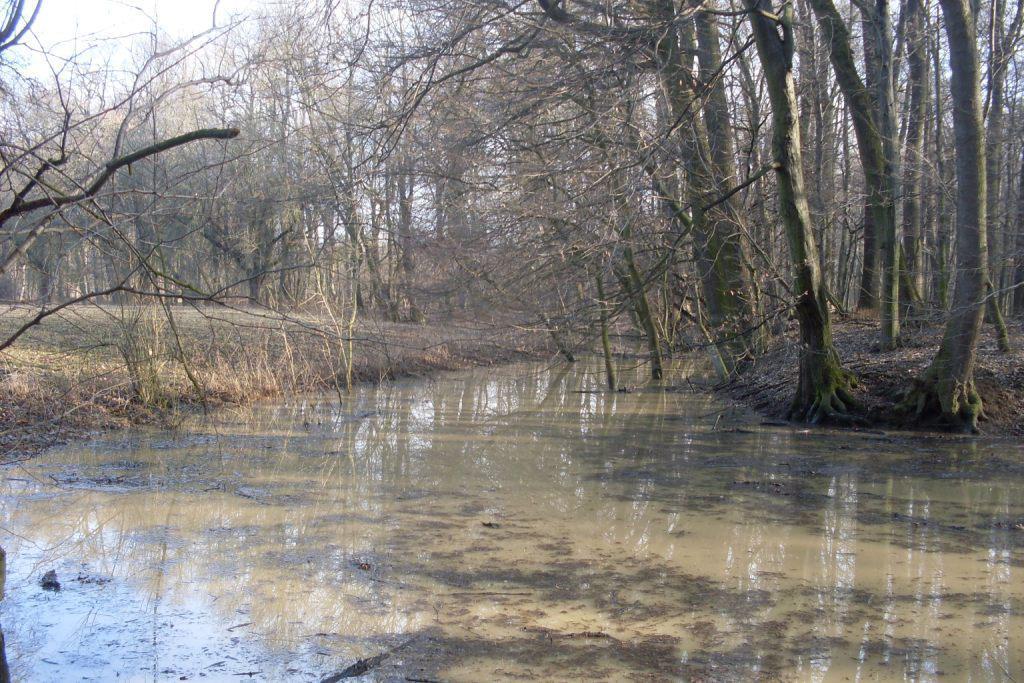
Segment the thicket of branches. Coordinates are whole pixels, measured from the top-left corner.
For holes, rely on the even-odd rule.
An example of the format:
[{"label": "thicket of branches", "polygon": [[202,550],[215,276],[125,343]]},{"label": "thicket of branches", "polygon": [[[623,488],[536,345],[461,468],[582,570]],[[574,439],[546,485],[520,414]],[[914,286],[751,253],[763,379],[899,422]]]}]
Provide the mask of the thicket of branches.
[{"label": "thicket of branches", "polygon": [[893,348],[919,324],[945,324],[947,333],[934,361],[904,396],[907,413],[974,429],[982,409],[973,384],[974,357],[985,309],[1003,348],[1011,347],[1004,317],[1024,314],[1024,97],[1020,49],[1024,2],[952,0],[652,0],[594,3],[583,0],[384,0],[360,5],[277,9],[182,39],[153,34],[103,63],[86,53],[62,60],[31,47],[34,5],[10,0],[2,33],[0,283],[1,298],[39,306],[39,319],[72,301],[95,299],[243,305],[353,319],[357,313],[402,322],[478,317],[496,309],[548,330],[566,358],[628,325],[641,337],[656,379],[667,354],[700,348],[723,376],[739,372],[795,317],[801,330],[800,384],[790,415],[795,419],[849,421],[854,381],[832,344],[830,318],[838,310],[878,315],[880,347]]}]

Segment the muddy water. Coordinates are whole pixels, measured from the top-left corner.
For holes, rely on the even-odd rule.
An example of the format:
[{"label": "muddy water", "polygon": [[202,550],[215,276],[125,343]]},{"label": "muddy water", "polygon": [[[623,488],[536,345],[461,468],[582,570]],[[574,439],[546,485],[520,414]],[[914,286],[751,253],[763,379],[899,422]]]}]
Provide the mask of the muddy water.
[{"label": "muddy water", "polygon": [[[366,389],[342,406],[329,399],[304,400],[196,420],[181,431],[122,434],[51,452],[36,461],[3,471],[0,522],[10,570],[0,614],[15,680],[316,680],[372,656],[365,680],[627,679],[881,679],[1024,680],[1024,451],[1015,444],[871,434],[830,434],[769,426],[691,390],[676,367],[673,388],[644,387],[640,374],[622,368],[633,393],[605,393],[595,365],[566,369],[521,364]],[[62,590],[42,590],[40,577],[55,569]]]}]

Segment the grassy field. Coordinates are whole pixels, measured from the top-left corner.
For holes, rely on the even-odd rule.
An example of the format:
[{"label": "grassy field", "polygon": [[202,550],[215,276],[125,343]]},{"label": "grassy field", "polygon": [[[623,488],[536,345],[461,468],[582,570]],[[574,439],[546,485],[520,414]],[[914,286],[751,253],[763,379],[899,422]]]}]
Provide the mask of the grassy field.
[{"label": "grassy field", "polygon": [[[349,332],[344,323],[328,316],[286,315],[219,307],[86,305],[71,307],[42,321],[0,355],[0,458],[8,460],[87,431],[171,420],[182,409],[201,404],[240,403],[308,390],[346,390],[347,381],[373,381],[517,359],[547,352],[547,337],[508,326],[485,326],[447,321],[444,325],[405,325],[363,320]],[[36,314],[34,308],[10,306],[0,309],[0,340],[5,339]]]}]

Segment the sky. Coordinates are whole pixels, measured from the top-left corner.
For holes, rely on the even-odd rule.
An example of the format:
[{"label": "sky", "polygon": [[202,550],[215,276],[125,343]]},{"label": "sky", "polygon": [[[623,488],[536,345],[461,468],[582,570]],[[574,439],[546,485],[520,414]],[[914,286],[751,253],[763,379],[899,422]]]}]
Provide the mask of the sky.
[{"label": "sky", "polygon": [[155,22],[162,32],[174,37],[189,36],[212,27],[215,5],[218,25],[226,23],[233,14],[245,13],[267,3],[266,0],[158,0],[42,0],[42,6],[33,28],[34,35],[44,47],[67,46],[76,42],[90,42],[95,38],[113,38],[149,32]]}]

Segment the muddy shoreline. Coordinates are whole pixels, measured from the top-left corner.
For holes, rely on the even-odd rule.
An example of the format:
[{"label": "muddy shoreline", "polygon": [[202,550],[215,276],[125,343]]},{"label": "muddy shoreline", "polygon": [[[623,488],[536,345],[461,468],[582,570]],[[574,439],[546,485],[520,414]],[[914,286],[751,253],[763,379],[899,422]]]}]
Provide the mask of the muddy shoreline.
[{"label": "muddy shoreline", "polygon": [[[877,321],[848,317],[834,323],[834,340],[845,367],[856,375],[859,385],[851,392],[860,404],[851,414],[861,423],[858,428],[905,430],[912,433],[919,432],[945,431],[946,426],[940,423],[913,424],[896,410],[902,394],[929,363],[937,350],[942,332],[941,325],[927,325],[908,331],[903,346],[891,351],[879,351],[877,347]],[[1011,339],[1016,345],[1008,354],[998,351],[992,328],[986,324],[978,353],[976,385],[983,401],[985,418],[981,423],[981,436],[1002,439],[1024,437],[1024,324],[1018,322],[1010,326]],[[798,341],[796,329],[791,329],[773,342],[771,349],[742,373],[724,384],[711,387],[714,391],[771,419],[783,420],[796,390]]]},{"label": "muddy shoreline", "polygon": [[[321,376],[315,376],[289,387],[264,388],[252,394],[211,391],[202,404],[186,385],[161,406],[146,405],[123,395],[123,391],[97,392],[85,399],[79,394],[46,389],[28,397],[6,390],[0,398],[0,462],[21,462],[48,448],[119,429],[146,426],[170,429],[195,412],[318,391],[332,391]],[[911,424],[895,410],[901,394],[929,362],[941,338],[941,325],[923,326],[911,332],[908,342],[894,351],[878,352],[876,322],[849,317],[835,322],[834,338],[844,363],[859,379],[853,396],[861,403],[852,413],[858,422],[853,431],[879,429],[925,433],[945,430],[942,424]],[[374,384],[393,379],[431,376],[440,372],[547,358],[553,353],[546,335],[511,329],[480,338],[446,339],[437,326],[413,328],[412,333],[443,340],[423,350],[401,346],[401,336],[396,335],[399,353],[369,354],[356,365],[355,378],[359,384]],[[795,330],[789,330],[775,341],[771,349],[742,373],[723,385],[695,378],[684,386],[669,386],[669,390],[707,391],[756,412],[769,421],[783,419],[795,389],[797,357]],[[986,408],[980,438],[1011,439],[1024,436],[1024,351],[999,352],[990,333],[983,340],[978,352],[977,384]],[[1024,340],[1024,324],[1010,326],[1013,340]],[[0,388],[12,381],[13,372],[0,373]],[[388,344],[388,338],[368,344]]]}]

